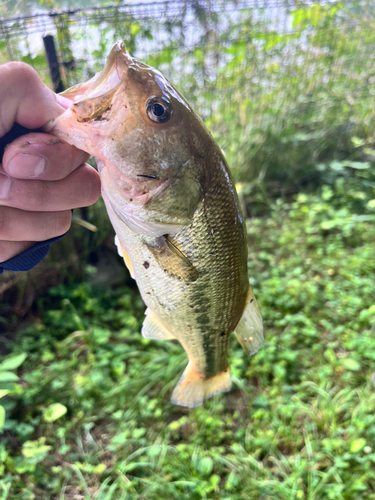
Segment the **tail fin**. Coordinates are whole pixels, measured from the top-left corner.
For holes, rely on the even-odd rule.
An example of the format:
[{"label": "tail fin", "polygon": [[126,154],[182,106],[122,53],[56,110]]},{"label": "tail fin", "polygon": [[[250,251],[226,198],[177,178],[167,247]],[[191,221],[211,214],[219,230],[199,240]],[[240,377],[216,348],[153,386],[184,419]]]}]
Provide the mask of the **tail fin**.
[{"label": "tail fin", "polygon": [[218,393],[227,392],[231,389],[231,379],[229,367],[224,371],[210,378],[205,379],[196,369],[193,365],[189,362],[180,380],[172,393],[171,402],[176,405],[194,408],[202,405],[205,399],[207,399]]}]

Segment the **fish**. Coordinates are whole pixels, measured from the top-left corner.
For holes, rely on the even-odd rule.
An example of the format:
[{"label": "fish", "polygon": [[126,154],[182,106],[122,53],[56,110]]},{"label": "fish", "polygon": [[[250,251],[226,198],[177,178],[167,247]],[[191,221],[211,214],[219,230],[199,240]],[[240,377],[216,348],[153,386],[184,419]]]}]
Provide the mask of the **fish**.
[{"label": "fish", "polygon": [[193,409],[214,395],[231,390],[231,379],[228,354],[230,336],[233,331],[247,355],[255,354],[263,344],[264,338],[262,317],[248,278],[248,252],[245,222],[231,175],[223,153],[201,119],[186,100],[159,71],[139,61],[128,53],[123,42],[119,40],[110,51],[103,71],[87,82],[74,86],[62,94],[73,102],[64,113],[46,125],[44,130],[95,157],[101,178],[102,194],[108,214],[115,231],[117,244],[131,275],[136,281],[143,300],[147,307],[141,333],[146,339],[163,340],[178,340],[188,356],[188,364],[171,395],[171,403]]}]

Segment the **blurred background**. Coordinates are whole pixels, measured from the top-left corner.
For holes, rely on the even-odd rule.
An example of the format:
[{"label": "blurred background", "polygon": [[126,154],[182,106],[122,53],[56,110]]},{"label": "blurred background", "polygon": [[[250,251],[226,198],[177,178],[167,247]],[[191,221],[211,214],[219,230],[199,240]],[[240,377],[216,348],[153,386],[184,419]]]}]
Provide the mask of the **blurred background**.
[{"label": "blurred background", "polygon": [[[156,498],[167,489],[170,498],[375,499],[374,453],[374,432],[369,430],[375,408],[371,378],[374,368],[374,332],[375,110],[375,10],[372,0],[313,1],[295,0],[216,0],[100,3],[65,0],[7,0],[0,4],[0,63],[18,59],[33,66],[46,84],[58,91],[88,79],[101,70],[112,44],[121,38],[132,55],[162,71],[197,110],[223,150],[234,177],[248,227],[250,277],[265,318],[268,343],[251,363],[235,350],[234,371],[235,396],[212,400],[207,409],[181,413],[168,404],[169,392],[186,362],[177,346],[167,347],[141,339],[142,302],[116,251],[111,228],[102,202],[74,213],[72,229],[41,264],[28,273],[4,273],[0,278],[0,349],[21,357],[29,373],[6,389],[13,399],[5,399],[7,439],[2,458],[8,479],[2,484],[4,498],[134,498]],[[133,349],[102,354],[103,344],[122,345],[127,341]],[[142,367],[145,379],[125,368],[125,361]],[[348,423],[347,408],[362,415],[360,422]],[[124,467],[116,467],[109,456],[118,453]],[[119,430],[118,421],[126,422],[131,431]],[[160,391],[166,372],[172,380]],[[248,422],[258,418],[259,429],[254,430]],[[293,437],[292,427],[301,429],[301,437]],[[214,455],[205,449],[208,442],[217,450]],[[99,441],[100,424],[108,437]],[[56,366],[57,350],[66,354]],[[69,368],[66,359],[71,355],[77,359]],[[124,459],[142,448],[138,458]],[[50,459],[56,472],[46,472]],[[59,443],[51,437],[58,427]],[[184,441],[187,448],[172,448]],[[145,478],[151,475],[155,482],[148,484]],[[275,417],[282,406],[286,413]],[[164,465],[165,455],[173,467]],[[67,431],[76,435],[69,442]]]}]

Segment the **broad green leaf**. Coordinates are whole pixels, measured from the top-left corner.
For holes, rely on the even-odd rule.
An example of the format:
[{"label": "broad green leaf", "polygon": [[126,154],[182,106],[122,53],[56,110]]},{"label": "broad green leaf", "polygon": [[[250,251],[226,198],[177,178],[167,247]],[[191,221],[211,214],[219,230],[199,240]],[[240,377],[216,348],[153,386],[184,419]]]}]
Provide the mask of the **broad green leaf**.
[{"label": "broad green leaf", "polygon": [[65,406],[60,403],[54,403],[48,407],[44,413],[44,420],[47,422],[53,422],[61,417],[66,414],[67,410],[66,406]]},{"label": "broad green leaf", "polygon": [[360,147],[366,144],[366,141],[363,139],[355,136],[350,139],[355,147]]},{"label": "broad green leaf", "polygon": [[5,371],[1,372],[0,370],[0,382],[14,382],[19,380],[19,377],[15,374],[11,372]]},{"label": "broad green leaf", "polygon": [[41,439],[37,441],[26,441],[23,446],[22,449],[22,455],[26,458],[33,458],[39,455],[45,454],[49,452],[48,451],[52,449],[52,447],[48,445],[44,445],[44,443]]},{"label": "broad green leaf", "polygon": [[346,165],[342,162],[338,161],[332,161],[329,165],[329,167],[333,170],[338,171],[342,171]]},{"label": "broad green leaf", "polygon": [[333,350],[332,349],[328,349],[324,351],[324,357],[328,360],[330,364],[335,364],[335,363],[337,359],[335,354]]},{"label": "broad green leaf", "polygon": [[214,465],[212,458],[208,457],[204,457],[199,461],[198,468],[199,472],[203,475],[207,476],[210,475],[213,469],[213,465]]},{"label": "broad green leaf", "polygon": [[356,453],[363,449],[366,445],[366,440],[363,438],[360,438],[353,440],[350,445],[350,450],[352,453]]},{"label": "broad green leaf", "polygon": [[6,414],[4,407],[0,405],[0,431],[2,431],[4,427],[5,422],[5,418]]},{"label": "broad green leaf", "polygon": [[0,399],[4,397],[10,393],[11,391],[8,389],[0,389]]},{"label": "broad green leaf", "polygon": [[6,359],[1,363],[0,364],[0,371],[5,370],[13,370],[19,367],[25,360],[27,356],[26,352],[18,355],[10,357]]},{"label": "broad green leaf", "polygon": [[96,474],[102,474],[106,471],[107,467],[104,463],[99,463],[93,470],[93,472]]},{"label": "broad green leaf", "polygon": [[367,169],[371,167],[371,163],[369,162],[359,162],[351,161],[342,162],[345,167],[353,168],[359,170]]},{"label": "broad green leaf", "polygon": [[239,478],[235,471],[231,471],[231,472],[229,475],[224,487],[225,489],[230,490],[237,486],[239,482]]},{"label": "broad green leaf", "polygon": [[342,360],[342,363],[345,368],[351,371],[356,371],[360,370],[361,366],[359,362],[352,358],[346,358]]}]

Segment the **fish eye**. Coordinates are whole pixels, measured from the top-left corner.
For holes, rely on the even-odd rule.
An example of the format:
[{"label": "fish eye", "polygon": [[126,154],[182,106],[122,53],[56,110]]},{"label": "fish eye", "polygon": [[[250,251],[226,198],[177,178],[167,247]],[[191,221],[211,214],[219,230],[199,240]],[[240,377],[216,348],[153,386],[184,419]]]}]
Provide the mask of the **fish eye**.
[{"label": "fish eye", "polygon": [[166,123],[171,117],[172,111],[172,107],[170,103],[166,99],[162,97],[153,97],[148,100],[146,108],[148,117],[152,122],[161,124],[162,123]]}]

